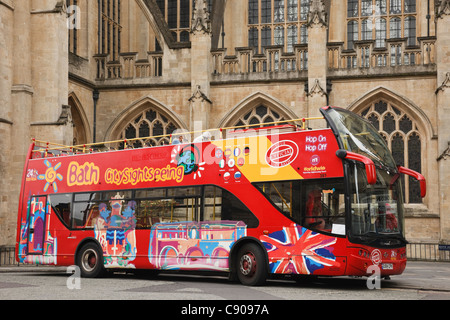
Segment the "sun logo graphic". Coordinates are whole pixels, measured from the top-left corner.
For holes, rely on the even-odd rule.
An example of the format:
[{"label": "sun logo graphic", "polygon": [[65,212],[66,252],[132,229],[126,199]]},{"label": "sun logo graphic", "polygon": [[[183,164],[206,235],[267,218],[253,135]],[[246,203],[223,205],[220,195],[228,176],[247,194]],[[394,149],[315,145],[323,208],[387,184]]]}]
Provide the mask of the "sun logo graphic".
[{"label": "sun logo graphic", "polygon": [[44,187],[44,192],[46,192],[52,184],[54,192],[58,192],[58,188],[56,180],[62,181],[64,177],[60,174],[56,172],[61,166],[61,163],[56,164],[54,168],[48,160],[45,160],[44,163],[47,168],[46,172],[47,173],[38,175],[38,180],[45,180],[46,182],[45,186]]}]

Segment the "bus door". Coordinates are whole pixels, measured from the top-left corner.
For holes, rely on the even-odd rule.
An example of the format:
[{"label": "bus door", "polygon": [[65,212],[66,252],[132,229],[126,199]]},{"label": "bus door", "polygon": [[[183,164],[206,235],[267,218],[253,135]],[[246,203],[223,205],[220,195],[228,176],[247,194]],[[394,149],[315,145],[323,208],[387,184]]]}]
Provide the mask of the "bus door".
[{"label": "bus door", "polygon": [[46,219],[47,213],[47,196],[37,196],[31,198],[29,206],[28,223],[28,240],[27,242],[28,254],[43,254],[44,247]]}]

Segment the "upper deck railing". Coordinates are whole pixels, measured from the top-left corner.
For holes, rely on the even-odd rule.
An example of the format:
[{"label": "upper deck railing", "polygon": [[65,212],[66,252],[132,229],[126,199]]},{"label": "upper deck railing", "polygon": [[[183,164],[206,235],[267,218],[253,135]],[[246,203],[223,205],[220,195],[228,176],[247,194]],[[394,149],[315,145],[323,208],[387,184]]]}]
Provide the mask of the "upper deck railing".
[{"label": "upper deck railing", "polygon": [[[170,144],[174,144],[174,139],[182,137],[184,141],[180,143],[200,142],[208,140],[212,141],[225,139],[246,137],[253,135],[272,134],[308,130],[307,123],[312,120],[320,120],[325,119],[322,117],[310,117],[304,118],[278,121],[274,122],[262,123],[211,129],[204,130],[190,131],[179,129],[170,134],[108,141],[71,146],[34,139],[33,138],[34,148],[32,151],[32,159],[55,157],[80,154],[87,154],[97,152],[104,152],[121,150],[126,149],[134,149],[134,142],[138,142],[167,138]],[[143,147],[156,147],[151,145],[143,145]]]}]

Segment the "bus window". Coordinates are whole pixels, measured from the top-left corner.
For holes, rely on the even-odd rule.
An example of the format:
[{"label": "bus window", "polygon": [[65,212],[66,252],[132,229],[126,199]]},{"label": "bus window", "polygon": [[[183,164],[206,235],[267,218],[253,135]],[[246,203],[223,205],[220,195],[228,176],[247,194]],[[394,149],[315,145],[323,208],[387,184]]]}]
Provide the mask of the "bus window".
[{"label": "bus window", "polygon": [[259,220],[235,195],[228,191],[215,186],[205,186],[204,191],[204,200],[202,221],[243,221],[249,228],[253,228],[259,226]]},{"label": "bus window", "polygon": [[197,221],[199,217],[201,192],[201,187],[174,187],[172,188],[164,188],[137,190],[135,196],[138,205],[137,216],[137,228],[149,228],[156,223],[184,221]]},{"label": "bus window", "polygon": [[255,184],[276,207],[280,211],[285,215],[292,218],[294,213],[293,202],[293,197],[294,193],[299,193],[293,189],[298,189],[298,182],[292,181],[285,181],[283,182],[271,182],[259,183]]},{"label": "bus window", "polygon": [[390,173],[384,170],[377,170],[377,180],[376,184],[372,185],[367,184],[367,179],[365,173],[365,169],[359,165],[352,165],[350,171],[351,190],[350,194],[351,208],[351,229],[352,235],[361,236],[359,235],[382,234],[386,235],[393,234],[401,234],[403,231],[403,217],[402,188],[401,181],[398,174]]},{"label": "bus window", "polygon": [[[81,193],[74,195],[73,209],[71,213],[71,222],[70,227],[77,229],[88,227],[93,228],[95,225],[87,225],[88,220],[90,217],[95,215],[98,216],[98,203],[101,199],[102,193]],[[93,224],[93,218],[89,221]]]},{"label": "bus window", "polygon": [[55,213],[59,216],[60,220],[64,222],[66,226],[70,226],[71,224],[71,214],[72,198],[72,194],[55,194],[50,196],[50,202],[53,209]]},{"label": "bus window", "polygon": [[175,198],[197,197],[201,197],[201,187],[194,187],[190,186],[192,187],[178,187],[168,188],[167,195],[168,197]]},{"label": "bus window", "polygon": [[[185,201],[177,201],[172,198],[164,198],[160,199],[144,199],[138,200],[138,212],[137,216],[138,222],[138,228],[146,228],[150,227],[156,223],[165,222],[171,222],[185,220],[189,213],[189,204]],[[186,208],[187,212],[185,216],[182,207]]]},{"label": "bus window", "polygon": [[90,210],[90,204],[87,202],[77,202],[73,204],[72,218],[70,227],[74,228],[84,228],[88,214]]},{"label": "bus window", "polygon": [[259,221],[255,215],[234,195],[230,192],[224,189],[222,191],[222,200],[221,219],[223,220],[242,221],[246,224],[248,228],[254,228],[259,225]]},{"label": "bus window", "polygon": [[140,199],[141,198],[145,199],[146,198],[161,198],[165,196],[165,189],[157,188],[153,188],[151,189],[144,189],[136,190],[135,193],[135,197]]},{"label": "bus window", "polygon": [[[110,191],[108,192],[103,192],[103,199],[107,201],[112,200],[110,199],[115,199],[118,193],[118,191]],[[132,191],[120,191],[120,196],[125,200],[131,199],[132,197]]]},{"label": "bus window", "polygon": [[94,228],[98,218],[99,218],[100,215],[99,206],[98,204],[93,204],[95,205],[92,205],[89,211],[87,219],[85,226],[87,228]]},{"label": "bus window", "polygon": [[61,219],[70,229],[81,229],[104,228],[108,225],[119,226],[120,222],[135,219],[135,227],[139,229],[151,228],[154,224],[159,223],[189,221],[220,221],[224,220],[243,221],[249,227],[257,227],[259,222],[255,215],[233,194],[216,186],[191,186],[187,187],[157,188],[132,191],[116,191],[84,193],[74,194],[72,203],[72,194],[51,196],[52,206]]},{"label": "bus window", "polygon": [[278,182],[274,182],[256,183],[255,185],[268,199],[278,210],[298,224],[308,228],[320,231],[345,235],[345,215],[344,188],[343,179],[321,179],[319,180],[302,180]]},{"label": "bus window", "polygon": [[302,182],[302,197],[304,202],[303,211],[303,225],[308,228],[320,230],[321,231],[345,235],[345,215],[344,188],[343,179],[334,179],[332,180],[326,180],[306,181]]},{"label": "bus window", "polygon": [[203,221],[221,221],[222,213],[222,189],[214,186],[206,186],[204,192],[204,206]]},{"label": "bus window", "polygon": [[84,201],[100,201],[102,193],[80,193],[74,195],[74,200],[75,202]]},{"label": "bus window", "polygon": [[136,223],[136,227],[139,228],[149,228],[155,223],[160,222],[158,218],[156,221],[156,217],[151,217],[154,212],[152,209],[152,205],[151,201],[147,200],[138,200],[138,209],[136,215],[137,222]]}]

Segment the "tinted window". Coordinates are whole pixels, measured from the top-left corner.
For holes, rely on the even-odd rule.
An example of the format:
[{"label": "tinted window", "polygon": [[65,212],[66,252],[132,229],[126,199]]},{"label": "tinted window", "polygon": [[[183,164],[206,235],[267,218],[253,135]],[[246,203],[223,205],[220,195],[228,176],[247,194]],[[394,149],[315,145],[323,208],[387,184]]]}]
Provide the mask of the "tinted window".
[{"label": "tinted window", "polygon": [[345,214],[344,191],[343,179],[333,179],[301,180],[277,182],[256,183],[255,185],[278,210],[298,224],[308,228],[320,231],[345,235]]},{"label": "tinted window", "polygon": [[257,227],[259,223],[258,219],[256,217],[235,195],[228,191],[214,186],[206,186],[204,192],[204,203],[202,221],[242,221],[250,228]]},{"label": "tinted window", "polygon": [[68,226],[72,225],[71,224],[70,219],[71,221],[71,212],[72,198],[72,194],[56,194],[50,196],[50,202],[54,211],[64,223]]},{"label": "tinted window", "polygon": [[192,221],[242,221],[249,227],[257,227],[259,222],[255,215],[233,194],[216,186],[191,186],[187,187],[159,188],[122,191],[95,192],[89,193],[52,195],[51,199],[54,210],[70,229],[106,228],[108,226],[122,227],[125,223],[127,228],[150,228],[157,223]]}]

